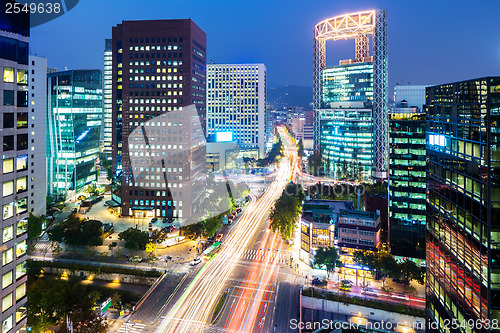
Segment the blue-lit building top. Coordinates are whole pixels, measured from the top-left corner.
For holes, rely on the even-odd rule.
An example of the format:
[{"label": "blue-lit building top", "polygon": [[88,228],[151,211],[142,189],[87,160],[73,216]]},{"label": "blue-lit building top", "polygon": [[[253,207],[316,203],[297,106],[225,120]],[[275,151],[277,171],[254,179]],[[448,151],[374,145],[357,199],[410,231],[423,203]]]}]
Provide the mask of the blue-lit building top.
[{"label": "blue-lit building top", "polygon": [[72,70],[48,74],[47,153],[47,168],[48,194],[59,199],[65,199],[81,191],[83,187],[96,179],[95,164],[98,158],[100,133],[102,118],[102,74],[100,70]]},{"label": "blue-lit building top", "polygon": [[351,63],[352,60],[341,61],[341,65],[332,67],[327,67],[322,70],[322,93],[323,91],[322,102],[323,108],[327,108],[331,107],[331,102],[367,102],[373,100],[373,62],[369,62]]}]

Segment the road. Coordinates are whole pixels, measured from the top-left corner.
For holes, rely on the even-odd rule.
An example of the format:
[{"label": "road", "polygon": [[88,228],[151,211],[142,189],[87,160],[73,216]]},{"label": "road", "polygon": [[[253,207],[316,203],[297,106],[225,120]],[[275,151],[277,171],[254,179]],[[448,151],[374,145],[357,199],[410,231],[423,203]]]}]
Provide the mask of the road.
[{"label": "road", "polygon": [[[234,282],[230,281],[231,276],[236,272],[240,261],[257,242],[266,248],[279,249],[284,248],[271,231],[264,232],[263,238],[259,241],[261,232],[259,232],[266,221],[271,207],[282,192],[292,175],[292,167],[290,162],[286,159],[280,163],[275,181],[271,183],[266,192],[257,200],[253,200],[231,233],[225,240],[219,253],[214,257],[202,268],[175,305],[158,327],[157,332],[203,332],[210,324],[215,306],[224,290]],[[244,319],[240,316],[229,321],[227,325],[237,327],[254,327],[259,318],[263,318],[269,309],[267,306],[263,307],[261,296],[268,300],[274,287],[273,274],[278,264],[277,259],[257,263],[256,257],[247,273],[247,282],[237,284],[237,289],[242,289],[239,294],[260,301],[246,302],[243,306],[239,301],[237,307],[243,307],[248,316]]]}]

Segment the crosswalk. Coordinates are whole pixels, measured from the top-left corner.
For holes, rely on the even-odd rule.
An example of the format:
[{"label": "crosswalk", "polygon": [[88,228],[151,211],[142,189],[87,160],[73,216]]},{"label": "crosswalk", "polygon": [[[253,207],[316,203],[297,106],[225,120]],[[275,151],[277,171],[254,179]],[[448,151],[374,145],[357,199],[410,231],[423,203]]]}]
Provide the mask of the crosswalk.
[{"label": "crosswalk", "polygon": [[124,333],[136,333],[143,332],[144,328],[145,330],[146,325],[139,323],[123,323],[117,331],[117,332]]},{"label": "crosswalk", "polygon": [[50,243],[42,242],[37,242],[39,243],[35,244],[35,250],[40,252],[45,251],[49,251],[50,249]]},{"label": "crosswalk", "polygon": [[261,250],[245,250],[241,257],[242,259],[251,260],[271,262],[276,262],[280,264],[287,264],[289,255],[287,254],[278,252],[274,250],[270,251],[266,249]]}]

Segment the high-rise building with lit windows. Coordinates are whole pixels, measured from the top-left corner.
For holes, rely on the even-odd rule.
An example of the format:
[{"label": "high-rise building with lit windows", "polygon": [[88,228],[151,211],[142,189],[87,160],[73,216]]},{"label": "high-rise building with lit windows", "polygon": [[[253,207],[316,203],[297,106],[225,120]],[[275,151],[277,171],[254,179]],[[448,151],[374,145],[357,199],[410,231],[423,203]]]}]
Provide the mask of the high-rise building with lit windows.
[{"label": "high-rise building with lit windows", "polygon": [[30,81],[29,68],[29,27],[30,23],[29,14],[21,12],[17,14],[9,14],[2,10],[0,14],[0,69],[4,77],[0,81],[0,105],[2,116],[2,125],[0,135],[2,142],[2,165],[0,175],[0,180],[2,184],[0,188],[0,205],[2,209],[1,229],[2,233],[1,262],[0,270],[1,280],[0,296],[2,305],[2,310],[0,314],[0,323],[3,332],[26,332],[27,300],[27,272],[26,268],[27,252],[27,220],[30,204],[30,194],[31,176],[29,164],[33,162],[35,152],[30,149],[31,129],[28,125],[28,115],[32,114],[28,98]]},{"label": "high-rise building with lit windows", "polygon": [[213,137],[216,142],[222,133],[232,136],[232,140],[236,141],[243,155],[256,158],[263,158],[265,154],[265,118],[266,96],[266,67],[262,64],[207,64],[207,134],[209,138]]},{"label": "high-rise building with lit windows", "polygon": [[96,163],[99,152],[100,134],[102,123],[102,70],[71,70],[47,74],[48,109],[47,115],[47,190],[49,195],[58,200],[66,200],[83,190],[85,186],[96,181],[97,177]]},{"label": "high-rise building with lit windows", "polygon": [[124,216],[133,216],[139,218],[161,217],[183,221],[195,214],[203,195],[203,180],[206,170],[206,152],[205,148],[206,128],[206,34],[191,19],[125,21],[112,28],[112,125],[113,167],[112,200],[108,203]]},{"label": "high-rise building with lit windows", "polygon": [[327,174],[332,177],[341,178],[349,178],[366,179],[370,177],[371,173],[373,158],[373,137],[372,108],[364,108],[364,102],[358,102],[336,103],[332,102],[331,105],[334,108],[318,110],[317,116],[319,120],[321,143],[320,147],[325,164],[324,167]]},{"label": "high-rise building with lit windows", "polygon": [[112,155],[112,82],[112,39],[106,39],[105,42],[104,58],[103,83],[103,117],[101,135],[101,151],[107,159],[111,159]]},{"label": "high-rise building with lit windows", "polygon": [[341,61],[339,66],[327,67],[322,70],[322,94],[323,92],[322,102],[323,108],[329,108],[331,102],[348,102],[352,101],[373,102],[373,62],[363,62]]},{"label": "high-rise building with lit windows", "polygon": [[389,245],[390,253],[399,257],[425,259],[426,208],[426,169],[425,114],[422,109],[423,105],[418,106],[409,106],[406,100],[398,101],[396,106],[392,108],[389,117],[389,157],[390,161],[389,174]]},{"label": "high-rise building with lit windows", "polygon": [[[446,323],[463,323],[459,328],[449,330],[453,332],[474,332],[497,331],[500,318],[500,77],[486,77],[429,87],[426,91],[427,197],[426,315],[428,332],[447,332]],[[485,329],[486,323],[495,323],[492,329]]]}]

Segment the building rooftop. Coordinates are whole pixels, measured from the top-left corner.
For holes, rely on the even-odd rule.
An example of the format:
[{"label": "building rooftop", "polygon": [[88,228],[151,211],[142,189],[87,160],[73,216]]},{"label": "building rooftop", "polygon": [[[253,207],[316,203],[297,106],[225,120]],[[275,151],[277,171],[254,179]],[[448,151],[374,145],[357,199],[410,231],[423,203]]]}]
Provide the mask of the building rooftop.
[{"label": "building rooftop", "polygon": [[373,212],[372,212],[353,210],[342,209],[340,212],[340,216],[343,217],[366,218],[367,219],[374,219],[378,218],[379,215]]}]

